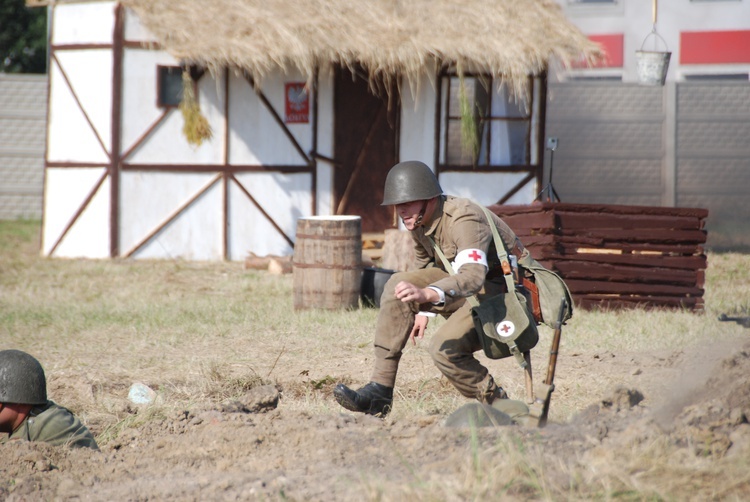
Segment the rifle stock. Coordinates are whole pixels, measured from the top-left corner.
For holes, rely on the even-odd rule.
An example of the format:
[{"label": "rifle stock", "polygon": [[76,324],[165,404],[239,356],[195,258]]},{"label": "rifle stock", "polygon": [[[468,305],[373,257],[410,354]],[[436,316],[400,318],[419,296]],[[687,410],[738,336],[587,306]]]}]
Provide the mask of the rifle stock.
[{"label": "rifle stock", "polygon": [[552,393],[554,390],[554,379],[561,335],[564,313],[566,309],[566,301],[564,297],[561,302],[558,319],[556,320],[549,360],[547,374],[544,383],[550,387],[549,391],[545,400],[539,422],[539,426],[542,427],[546,425]]},{"label": "rifle stock", "polygon": [[555,324],[548,365],[547,374],[539,392],[537,394],[536,402],[531,406],[532,415],[538,415],[538,427],[543,427],[546,425],[551,399],[551,395],[554,390],[554,379],[556,367],[564,315],[566,309],[567,303],[564,297],[561,302],[558,318]]}]

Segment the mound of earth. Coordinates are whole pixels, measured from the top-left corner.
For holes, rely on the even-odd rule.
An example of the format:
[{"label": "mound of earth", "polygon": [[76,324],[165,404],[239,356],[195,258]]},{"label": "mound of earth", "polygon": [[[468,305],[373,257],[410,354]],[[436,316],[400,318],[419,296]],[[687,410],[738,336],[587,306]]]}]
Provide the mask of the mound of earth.
[{"label": "mound of earth", "polygon": [[445,426],[445,416],[433,415],[402,420],[386,419],[348,413],[313,414],[284,407],[283,389],[268,386],[255,388],[242,398],[216,406],[182,410],[169,417],[148,419],[142,426],[127,429],[97,452],[18,442],[0,444],[0,499],[12,501],[31,500],[244,500],[248,499],[337,500],[388,499],[388,486],[425,486],[459,477],[474,444],[496,445],[499,437],[515,437],[517,442],[541,448],[549,464],[549,484],[569,482],[552,465],[573,463],[597,465],[618,463],[637,447],[658,443],[675,459],[700,456],[711,460],[738,457],[747,459],[750,452],[750,343],[719,356],[700,353],[686,360],[686,367],[672,390],[647,408],[641,389],[619,387],[592,404],[568,422],[535,429],[516,426],[490,427],[469,431]]}]

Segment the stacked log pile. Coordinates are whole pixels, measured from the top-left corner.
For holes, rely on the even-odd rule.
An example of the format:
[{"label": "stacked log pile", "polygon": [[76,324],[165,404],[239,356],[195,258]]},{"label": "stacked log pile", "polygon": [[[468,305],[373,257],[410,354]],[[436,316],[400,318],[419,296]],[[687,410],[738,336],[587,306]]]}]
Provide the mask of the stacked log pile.
[{"label": "stacked log pile", "polygon": [[698,208],[671,208],[644,206],[601,205],[545,202],[528,205],[494,205],[489,208],[504,219],[530,251],[533,257],[565,279],[578,307],[628,308],[637,306],[679,308],[702,310],[705,274],[707,262],[703,247],[708,236],[704,226],[709,211]]}]

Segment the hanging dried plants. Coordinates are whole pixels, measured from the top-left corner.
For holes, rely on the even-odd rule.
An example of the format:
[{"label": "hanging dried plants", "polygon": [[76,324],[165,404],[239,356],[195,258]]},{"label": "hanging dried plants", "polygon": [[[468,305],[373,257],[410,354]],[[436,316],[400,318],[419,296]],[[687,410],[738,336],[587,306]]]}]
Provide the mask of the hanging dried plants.
[{"label": "hanging dried plants", "polygon": [[182,76],[183,92],[182,100],[179,107],[184,119],[183,132],[188,142],[199,147],[203,141],[211,139],[213,133],[208,121],[202,113],[195,97],[194,87],[194,83],[188,68],[184,68]]},{"label": "hanging dried plants", "polygon": [[475,114],[475,104],[467,96],[464,76],[460,63],[457,67],[459,82],[459,100],[461,116],[461,144],[463,153],[471,156],[472,164],[475,164],[478,157],[479,149],[479,139]]}]

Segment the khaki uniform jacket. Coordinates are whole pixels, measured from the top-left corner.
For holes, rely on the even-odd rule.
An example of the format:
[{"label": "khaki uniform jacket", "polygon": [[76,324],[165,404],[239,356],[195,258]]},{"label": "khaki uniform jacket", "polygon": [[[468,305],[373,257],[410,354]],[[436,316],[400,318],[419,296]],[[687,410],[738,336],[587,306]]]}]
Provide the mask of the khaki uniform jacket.
[{"label": "khaki uniform jacket", "polygon": [[[443,263],[436,255],[429,237],[433,238],[448,260],[452,263],[460,251],[471,249],[479,249],[487,255],[488,269],[480,264],[465,264],[459,268],[455,275],[451,275],[430,285],[441,289],[445,294],[445,308],[455,301],[477,294],[484,287],[485,279],[504,284],[502,273],[492,273],[499,270],[499,264],[491,230],[485,214],[480,206],[470,200],[451,196],[441,196],[438,201],[438,205],[431,219],[410,233],[414,241],[417,264],[418,268],[437,267],[445,271]],[[520,256],[525,250],[515,234],[501,218],[492,214],[494,222],[504,243],[509,252]]]},{"label": "khaki uniform jacket", "polygon": [[67,445],[73,447],[86,447],[98,450],[98,446],[91,432],[80,421],[74,414],[67,409],[56,404],[49,400],[46,404],[35,406],[25,421],[9,436],[7,440],[22,440],[49,443],[55,445]]}]

